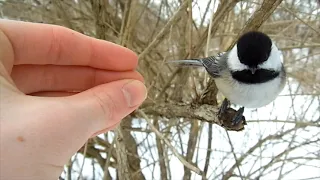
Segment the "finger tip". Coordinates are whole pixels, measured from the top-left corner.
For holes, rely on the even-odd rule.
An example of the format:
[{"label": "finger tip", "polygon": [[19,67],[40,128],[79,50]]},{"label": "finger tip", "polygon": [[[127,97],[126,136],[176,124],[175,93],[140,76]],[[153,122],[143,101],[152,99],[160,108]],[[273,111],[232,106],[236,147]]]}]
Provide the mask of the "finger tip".
[{"label": "finger tip", "polygon": [[130,70],[132,70],[136,69],[136,68],[138,65],[138,55],[132,50],[128,48],[124,47],[122,47],[123,49],[124,60],[127,64]]},{"label": "finger tip", "polygon": [[145,83],[145,79],[144,78],[140,73],[136,71],[136,79],[142,82],[143,83]]},{"label": "finger tip", "polygon": [[141,81],[135,80],[131,80],[124,84],[124,85],[122,88],[123,94],[127,102],[128,107],[132,108],[136,108],[146,99],[147,95],[147,89],[145,85]]},{"label": "finger tip", "polygon": [[[111,47],[109,53],[114,53],[114,56],[109,56],[117,59],[118,63],[114,65],[119,65],[119,70],[134,70],[138,65],[138,55],[132,50],[128,48],[112,42],[104,41]],[[111,52],[111,48],[113,49]]]}]

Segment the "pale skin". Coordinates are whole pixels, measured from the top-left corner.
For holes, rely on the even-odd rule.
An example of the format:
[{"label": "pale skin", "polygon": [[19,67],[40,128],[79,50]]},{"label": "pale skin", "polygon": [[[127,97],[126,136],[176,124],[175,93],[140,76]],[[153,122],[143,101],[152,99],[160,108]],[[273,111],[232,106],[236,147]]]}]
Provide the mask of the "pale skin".
[{"label": "pale skin", "polygon": [[27,23],[18,21],[0,20],[0,140],[0,179],[48,179],[57,180],[68,160],[89,138],[112,129],[116,127],[124,117],[134,111],[145,100],[147,92],[143,82],[143,77],[135,70],[137,65],[137,55],[127,48],[105,41],[92,38],[63,27],[44,24]]}]

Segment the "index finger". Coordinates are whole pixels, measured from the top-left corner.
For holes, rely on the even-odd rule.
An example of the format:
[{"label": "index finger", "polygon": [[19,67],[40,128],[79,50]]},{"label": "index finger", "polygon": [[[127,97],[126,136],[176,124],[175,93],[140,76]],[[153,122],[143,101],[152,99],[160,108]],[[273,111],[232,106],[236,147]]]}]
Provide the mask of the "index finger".
[{"label": "index finger", "polygon": [[12,45],[14,53],[14,64],[18,65],[23,64],[34,64],[43,65],[47,64],[56,65],[70,65],[89,66],[100,69],[123,71],[132,70],[136,68],[137,64],[137,55],[132,51],[126,48],[113,43],[89,37],[75,31],[60,26],[36,23],[6,20],[0,20],[0,29],[3,31],[10,41]]}]

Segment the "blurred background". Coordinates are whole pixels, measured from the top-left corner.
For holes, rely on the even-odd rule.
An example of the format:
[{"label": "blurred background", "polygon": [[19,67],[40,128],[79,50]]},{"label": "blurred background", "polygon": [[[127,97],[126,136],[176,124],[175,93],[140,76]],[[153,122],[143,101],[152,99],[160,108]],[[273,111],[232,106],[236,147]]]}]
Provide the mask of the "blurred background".
[{"label": "blurred background", "polygon": [[[139,66],[137,70],[144,76],[148,91],[148,98],[140,108],[125,118],[119,128],[91,139],[67,163],[60,179],[107,180],[111,179],[154,180],[224,179],[268,180],[275,179],[301,180],[320,179],[320,5],[318,0],[0,0],[0,13],[1,18],[60,25],[73,29],[86,35],[120,44],[136,52],[139,56]],[[236,129],[227,129],[216,117],[216,112],[223,99],[213,82],[203,68],[192,69],[169,66],[166,62],[172,60],[210,56],[230,49],[241,34],[250,30],[259,30],[268,34],[275,42],[282,52],[284,62],[288,75],[285,89],[274,102],[263,108],[245,110],[246,126]]]}]

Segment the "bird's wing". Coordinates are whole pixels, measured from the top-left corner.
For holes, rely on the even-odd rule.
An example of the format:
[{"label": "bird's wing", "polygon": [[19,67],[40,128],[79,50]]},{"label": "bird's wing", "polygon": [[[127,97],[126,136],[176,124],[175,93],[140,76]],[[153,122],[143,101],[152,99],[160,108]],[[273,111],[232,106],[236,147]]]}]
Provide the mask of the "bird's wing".
[{"label": "bird's wing", "polygon": [[220,67],[221,63],[219,61],[220,58],[222,58],[223,54],[219,54],[221,55],[216,57],[214,56],[210,56],[205,58],[197,59],[178,60],[167,61],[169,62],[167,63],[174,64],[175,64],[179,66],[186,66],[201,67],[203,66],[210,75],[215,78],[220,76],[222,67]]},{"label": "bird's wing", "polygon": [[211,76],[215,78],[215,77],[219,77],[220,76],[221,68],[219,62],[219,60],[214,56],[210,56],[205,58],[200,59],[200,63],[201,61],[204,67],[205,67],[207,71]]}]

